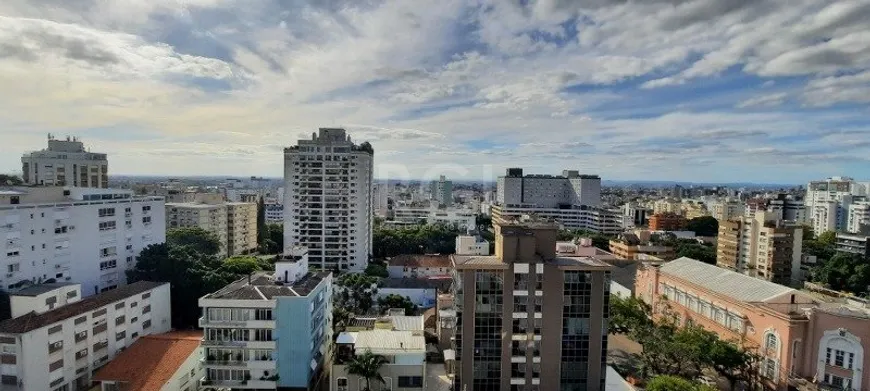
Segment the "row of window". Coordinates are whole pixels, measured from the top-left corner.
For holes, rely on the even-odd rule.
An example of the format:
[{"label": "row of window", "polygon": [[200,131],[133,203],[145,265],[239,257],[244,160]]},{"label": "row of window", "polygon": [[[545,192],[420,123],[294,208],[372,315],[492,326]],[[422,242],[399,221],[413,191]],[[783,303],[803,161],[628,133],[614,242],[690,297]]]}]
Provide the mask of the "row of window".
[{"label": "row of window", "polygon": [[669,285],[660,284],[660,290],[668,299],[676,302],[694,312],[712,320],[729,329],[739,332],[744,332],[745,321],[741,315],[731,312],[724,308],[713,304],[709,301]]}]

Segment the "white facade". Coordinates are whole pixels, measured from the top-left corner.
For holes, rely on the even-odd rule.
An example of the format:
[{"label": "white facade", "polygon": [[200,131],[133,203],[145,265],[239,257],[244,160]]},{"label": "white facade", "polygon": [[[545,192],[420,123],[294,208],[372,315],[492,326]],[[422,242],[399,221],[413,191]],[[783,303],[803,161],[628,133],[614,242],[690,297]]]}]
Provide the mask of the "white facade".
[{"label": "white facade", "polygon": [[168,283],[139,282],[79,301],[71,301],[64,307],[58,307],[51,311],[3,321],[0,325],[0,346],[3,360],[0,366],[4,382],[0,389],[21,390],[72,390],[89,388],[91,372],[109,361],[143,335],[164,333],[171,329],[170,308],[170,288]]},{"label": "white facade", "polygon": [[838,230],[841,212],[842,209],[838,201],[828,201],[826,202],[816,202],[812,208],[808,210],[810,214],[810,218],[812,222],[813,231],[816,236],[828,231],[836,231]]},{"label": "white facade", "polygon": [[866,196],[868,189],[865,183],[857,182],[847,177],[834,177],[823,180],[810,182],[807,186],[807,192],[804,203],[814,228],[814,234],[818,235],[826,231],[840,231],[848,229],[848,217],[851,204],[856,201],[855,197]]},{"label": "white facade", "polygon": [[107,155],[103,153],[93,153],[86,151],[82,142],[74,139],[59,140],[49,136],[47,149],[24,154],[21,160],[22,164],[23,180],[26,184],[42,186],[70,186],[104,188],[108,188],[108,166]]},{"label": "white facade", "polygon": [[478,240],[478,237],[469,235],[460,235],[456,237],[455,254],[460,255],[489,255],[489,242],[482,239]]},{"label": "white facade", "polygon": [[5,290],[13,291],[34,284],[56,281],[63,282],[70,281],[82,284],[82,293],[87,296],[126,284],[125,270],[135,266],[135,258],[145,246],[165,242],[164,203],[162,197],[134,197],[130,190],[84,188],[41,187],[37,188],[21,188],[6,192],[6,196],[0,195],[0,236],[4,240],[0,254],[0,285]]},{"label": "white facade", "polygon": [[341,270],[362,271],[367,265],[372,243],[372,201],[373,151],[368,143],[355,146],[344,129],[321,129],[313,135],[311,140],[299,140],[298,145],[285,149],[284,157],[285,167],[285,214],[284,229],[285,247],[304,246],[308,248],[310,263],[322,269],[335,267]]},{"label": "white facade", "polygon": [[275,224],[283,224],[284,218],[284,205],[281,203],[277,203],[273,204],[264,204],[265,212],[265,219],[266,223]]},{"label": "white facade", "polygon": [[846,231],[853,233],[859,233],[863,225],[870,225],[870,202],[866,201],[857,201],[848,206],[848,211]]},{"label": "white facade", "polygon": [[386,217],[389,209],[389,187],[388,183],[376,183],[372,185],[372,193],[373,211],[375,215],[382,217]]},{"label": "white facade", "polygon": [[534,215],[542,218],[553,219],[568,229],[583,229],[606,234],[617,234],[623,231],[623,223],[621,211],[588,207],[567,209],[551,208],[538,208],[532,207],[493,205],[492,214],[494,220],[502,218],[519,218],[525,215]]},{"label": "white facade", "polygon": [[396,207],[393,211],[393,221],[404,223],[409,223],[418,224],[424,221],[428,225],[437,224],[441,224],[450,225],[462,230],[472,230],[476,228],[476,215],[472,210],[464,209],[444,209],[411,207]]},{"label": "white facade", "polygon": [[523,175],[521,169],[508,169],[508,175],[499,177],[497,181],[497,203],[503,205],[527,205],[542,208],[556,208],[562,205],[578,205],[597,206],[601,205],[600,196],[600,177],[592,175],[581,175],[576,171],[564,171],[562,176],[540,175]]},{"label": "white facade", "polygon": [[431,196],[433,201],[442,206],[449,206],[453,204],[452,181],[446,180],[446,176],[441,175],[438,181],[431,182],[430,189]]}]

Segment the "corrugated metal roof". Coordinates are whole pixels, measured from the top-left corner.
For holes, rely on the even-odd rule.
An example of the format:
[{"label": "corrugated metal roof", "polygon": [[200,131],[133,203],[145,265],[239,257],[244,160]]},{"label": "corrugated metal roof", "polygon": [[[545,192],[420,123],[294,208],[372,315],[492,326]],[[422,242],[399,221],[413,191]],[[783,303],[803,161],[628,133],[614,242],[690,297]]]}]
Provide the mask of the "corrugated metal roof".
[{"label": "corrugated metal roof", "polygon": [[422,331],[424,328],[424,321],[422,316],[391,316],[392,320],[394,329],[401,331]]},{"label": "corrugated metal roof", "polygon": [[682,257],[666,263],[659,268],[660,272],[666,275],[676,277],[705,288],[713,292],[744,302],[762,302],[790,293],[798,291],[788,287],[752,277],[685,257]]},{"label": "corrugated metal roof", "polygon": [[376,354],[394,354],[404,352],[425,352],[425,339],[422,331],[404,331],[382,330],[368,330],[358,332],[355,345],[355,349],[359,352],[369,350]]}]

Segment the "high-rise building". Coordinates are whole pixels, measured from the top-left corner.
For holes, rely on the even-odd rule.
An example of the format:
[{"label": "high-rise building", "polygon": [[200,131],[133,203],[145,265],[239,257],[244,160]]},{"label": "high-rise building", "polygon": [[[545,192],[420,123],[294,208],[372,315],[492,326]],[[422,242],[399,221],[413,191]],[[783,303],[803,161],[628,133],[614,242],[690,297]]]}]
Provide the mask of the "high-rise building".
[{"label": "high-rise building", "polygon": [[275,263],[275,273],[261,272],[245,277],[199,299],[203,315],[199,324],[204,330],[203,345],[205,353],[206,384],[216,387],[258,389],[286,389],[301,390],[318,389],[317,385],[333,340],[331,316],[332,276],[331,272],[309,272],[307,249],[298,247],[291,249]]},{"label": "high-rise building", "polygon": [[847,221],[845,231],[852,233],[860,233],[870,229],[870,201],[864,200],[854,202],[848,206],[848,210]]},{"label": "high-rise building", "polygon": [[622,207],[623,221],[623,229],[629,229],[637,227],[643,227],[647,225],[648,221],[648,216],[651,214],[649,210],[644,207],[631,203],[627,203]]},{"label": "high-rise building", "polygon": [[374,183],[372,186],[372,194],[373,210],[374,214],[380,217],[385,217],[388,215],[390,208],[390,203],[389,184],[384,182],[379,183]]},{"label": "high-rise building", "polygon": [[498,178],[496,202],[491,209],[493,219],[511,219],[529,215],[534,215],[555,220],[566,228],[575,229],[584,229],[609,234],[621,233],[623,226],[622,212],[601,207],[600,187],[601,179],[595,175],[582,175],[572,170],[565,170],[561,176],[543,175],[523,175],[523,170],[519,168],[507,169],[506,175]]},{"label": "high-rise building", "polygon": [[446,180],[446,176],[441,175],[438,181],[434,181],[430,183],[430,191],[433,201],[438,203],[439,206],[450,206],[453,204],[452,185],[452,181]]},{"label": "high-rise building", "polygon": [[75,138],[57,139],[49,135],[47,148],[39,151],[25,153],[22,158],[22,178],[25,184],[37,186],[68,186],[104,188],[108,188],[108,166],[107,155],[103,153],[93,153],[86,150],[82,142]]},{"label": "high-rise building", "polygon": [[673,213],[663,213],[659,214],[654,214],[649,217],[649,229],[652,231],[680,231],[686,228],[687,220],[684,216]]},{"label": "high-rise building", "polygon": [[800,269],[802,258],[802,246],[803,228],[796,223],[782,220],[773,212],[757,211],[754,217],[721,222],[717,244],[717,264],[722,267],[780,284],[788,285],[800,282],[802,275]]},{"label": "high-rise building", "polygon": [[610,265],[590,257],[556,255],[557,224],[538,221],[495,221],[495,256],[453,255],[455,300],[458,321],[454,341],[456,356],[454,390],[534,390],[551,391],[573,389],[596,391],[604,389],[608,315]]},{"label": "high-rise building", "polygon": [[372,245],[372,213],[373,150],[370,143],[354,144],[343,128],[321,128],[308,140],[299,140],[297,146],[285,148],[284,157],[285,161],[284,238],[285,247],[304,246],[309,249],[310,264],[322,269],[335,268],[341,270],[360,271],[366,268]]},{"label": "high-rise building", "polygon": [[712,216],[717,219],[720,223],[731,219],[740,217],[743,212],[743,205],[735,200],[727,199],[716,203],[712,207]]},{"label": "high-rise building", "polygon": [[46,282],[72,282],[82,284],[82,293],[86,296],[113,289],[126,283],[125,271],[135,265],[135,258],[145,246],[165,242],[164,202],[162,197],[134,196],[132,191],[116,189],[51,187],[17,187],[0,190],[0,233],[6,240],[4,250],[0,251],[0,288],[11,291]]},{"label": "high-rise building", "polygon": [[231,255],[245,254],[252,252],[257,249],[257,236],[258,231],[257,222],[257,204],[245,202],[230,202],[226,204],[227,206],[227,253]]},{"label": "high-rise building", "polygon": [[812,222],[814,232],[816,236],[828,231],[847,231],[850,206],[853,202],[863,200],[867,195],[868,188],[865,183],[856,182],[852,178],[844,177],[833,177],[823,180],[810,182],[807,186],[807,193],[804,201],[808,215]]}]

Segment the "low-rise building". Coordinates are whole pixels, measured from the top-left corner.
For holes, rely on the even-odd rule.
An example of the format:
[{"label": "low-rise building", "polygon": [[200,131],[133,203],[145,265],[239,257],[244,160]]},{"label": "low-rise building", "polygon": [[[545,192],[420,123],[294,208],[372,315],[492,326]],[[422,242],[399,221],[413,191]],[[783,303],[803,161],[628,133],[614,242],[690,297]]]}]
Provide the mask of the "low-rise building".
[{"label": "low-rise building", "polygon": [[296,247],[276,262],[274,274],[261,272],[238,280],[217,291],[199,298],[199,304],[204,312],[199,324],[204,330],[203,345],[205,358],[205,376],[200,382],[200,390],[233,389],[266,389],[287,388],[305,390],[317,388],[325,358],[329,355],[332,344],[331,300],[332,292],[332,275],[328,272],[308,272],[308,249]]},{"label": "low-rise building", "polygon": [[107,365],[99,369],[93,377],[94,382],[100,391],[194,391],[198,389],[197,381],[203,376],[202,362],[203,358],[200,343],[203,335],[202,331],[175,331],[162,334],[143,336],[121,353]]},{"label": "low-rise building", "polygon": [[870,236],[860,235],[855,234],[837,233],[836,236],[836,251],[846,253],[862,255],[866,257],[870,257]]},{"label": "low-rise building", "polygon": [[749,276],[688,258],[681,258],[658,266],[645,265],[638,270],[635,293],[658,312],[668,308],[684,323],[688,320],[718,334],[722,340],[739,341],[746,348],[758,352],[763,357],[759,370],[768,387],[780,390],[814,381],[834,389],[863,390],[870,382],[870,372],[866,371],[863,363],[870,351],[870,304],[855,298],[846,299],[820,296]]},{"label": "low-rise building", "polygon": [[687,222],[686,217],[673,213],[660,213],[652,215],[649,219],[649,229],[652,231],[680,231],[686,228]]},{"label": "low-rise building", "polygon": [[[362,391],[368,388],[395,390],[426,389],[426,345],[423,330],[371,329],[355,332],[342,332],[336,340],[336,354],[331,370],[330,391]],[[368,382],[363,377],[349,372],[348,364],[357,357],[368,352],[381,357],[386,361],[378,371],[385,384],[379,384],[379,380],[373,379]]]},{"label": "low-rise building", "polygon": [[448,291],[452,282],[450,275],[439,278],[388,278],[381,280],[378,284],[377,298],[393,295],[397,295],[406,297],[414,304],[420,307],[425,308],[434,307],[439,293],[444,293]]},{"label": "low-rise building", "polygon": [[642,241],[640,237],[633,233],[622,233],[615,239],[609,241],[609,249],[612,254],[618,257],[629,260],[638,260],[637,255],[641,254],[652,255],[667,260],[673,259],[676,255],[673,247],[661,245],[655,245],[647,241]]},{"label": "low-rise building", "polygon": [[461,255],[489,255],[490,249],[490,243],[479,236],[467,235],[460,235],[456,237],[455,253]]},{"label": "low-rise building", "polygon": [[452,268],[449,256],[438,254],[402,254],[389,259],[387,268],[390,278],[408,278],[431,277],[450,277]]},{"label": "low-rise building", "polygon": [[137,282],[82,299],[80,286],[76,284],[46,284],[31,287],[15,293],[10,298],[13,318],[0,322],[0,390],[67,390],[90,389],[92,373],[113,359],[142,336],[168,332],[171,326],[170,303],[170,287],[168,283]]}]

